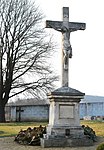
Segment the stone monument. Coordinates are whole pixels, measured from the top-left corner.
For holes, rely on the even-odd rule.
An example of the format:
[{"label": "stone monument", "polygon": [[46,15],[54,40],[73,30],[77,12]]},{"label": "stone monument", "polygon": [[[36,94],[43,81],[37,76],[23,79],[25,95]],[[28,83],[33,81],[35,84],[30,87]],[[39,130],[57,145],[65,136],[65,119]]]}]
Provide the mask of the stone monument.
[{"label": "stone monument", "polygon": [[81,127],[80,123],[79,108],[79,104],[80,100],[85,97],[84,96],[85,94],[77,90],[70,87],[68,83],[69,79],[68,80],[69,72],[69,58],[72,58],[72,48],[70,42],[70,33],[79,30],[85,30],[86,23],[81,23],[69,22],[69,8],[67,7],[63,7],[63,21],[46,21],[46,28],[52,28],[56,30],[61,32],[63,36],[62,43],[63,41],[62,56],[62,87],[57,89],[54,91],[48,94],[48,97],[50,101],[49,123],[47,127],[47,132],[41,140],[41,146],[44,147],[61,147],[80,146],[88,146],[93,144],[93,141],[87,138],[84,134],[83,128]]}]

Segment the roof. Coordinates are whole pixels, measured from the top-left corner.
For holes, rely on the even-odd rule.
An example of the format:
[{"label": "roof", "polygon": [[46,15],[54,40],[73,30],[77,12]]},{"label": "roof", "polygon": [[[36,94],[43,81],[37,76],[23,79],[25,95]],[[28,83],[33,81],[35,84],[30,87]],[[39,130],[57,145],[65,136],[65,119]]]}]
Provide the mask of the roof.
[{"label": "roof", "polygon": [[44,105],[49,105],[49,101],[44,99],[45,100],[39,99],[31,98],[33,99],[18,99],[17,101],[8,103],[7,106],[28,106],[41,105],[39,106]]},{"label": "roof", "polygon": [[[37,106],[37,105],[41,106],[45,105],[49,105],[49,100],[47,99],[42,99],[44,100],[40,99],[30,98],[32,99],[18,99],[17,101],[8,103],[7,106]],[[96,103],[101,102],[99,103],[103,102],[104,104],[104,97],[103,96],[99,96],[85,95],[83,100],[82,98],[80,103]]]},{"label": "roof", "polygon": [[77,90],[70,87],[66,87],[62,86],[64,87],[59,88],[48,94],[48,95],[52,94],[53,95],[63,95],[66,96],[64,95],[69,96],[84,96],[85,94]]},{"label": "roof", "polygon": [[85,94],[84,99],[82,99],[80,103],[94,103],[103,102],[104,104],[104,97],[102,96],[96,96],[86,95]]}]

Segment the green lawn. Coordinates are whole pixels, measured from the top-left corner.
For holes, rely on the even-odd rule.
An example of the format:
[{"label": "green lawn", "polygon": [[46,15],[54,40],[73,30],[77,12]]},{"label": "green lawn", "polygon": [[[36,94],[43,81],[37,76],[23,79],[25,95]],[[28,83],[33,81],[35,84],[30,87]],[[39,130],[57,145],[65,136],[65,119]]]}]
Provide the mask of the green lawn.
[{"label": "green lawn", "polygon": [[42,125],[44,126],[48,124],[49,123],[41,122],[43,123],[39,122],[25,122],[21,123],[0,123],[0,137],[11,136],[15,136],[22,128],[23,130],[29,128],[27,127],[32,127]]},{"label": "green lawn", "polygon": [[[22,128],[23,130],[28,128],[29,127],[39,126],[40,124],[44,126],[48,124],[49,123],[42,122],[38,123],[40,122],[25,122],[21,123],[0,123],[0,137],[11,136],[15,136]],[[93,129],[96,133],[97,136],[103,136],[104,138],[104,122],[94,121],[81,121],[81,125],[84,124],[82,125],[87,125],[92,128],[93,128]]]}]

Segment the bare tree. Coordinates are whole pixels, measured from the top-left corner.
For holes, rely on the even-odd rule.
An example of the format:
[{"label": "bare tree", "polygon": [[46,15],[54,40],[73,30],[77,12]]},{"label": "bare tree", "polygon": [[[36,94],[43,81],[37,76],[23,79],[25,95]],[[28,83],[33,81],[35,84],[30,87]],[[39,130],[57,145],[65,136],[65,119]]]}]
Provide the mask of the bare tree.
[{"label": "bare tree", "polygon": [[35,96],[40,95],[52,88],[52,84],[56,79],[56,78],[52,73],[48,64],[49,58],[53,50],[53,48],[51,40],[47,40],[46,35],[43,28],[41,26],[41,22],[43,17],[35,3],[30,2],[32,1],[24,0],[0,0],[0,122],[4,122],[5,120],[5,115],[4,110],[5,106],[9,99],[10,98],[24,92],[29,92],[30,94],[34,94]]}]

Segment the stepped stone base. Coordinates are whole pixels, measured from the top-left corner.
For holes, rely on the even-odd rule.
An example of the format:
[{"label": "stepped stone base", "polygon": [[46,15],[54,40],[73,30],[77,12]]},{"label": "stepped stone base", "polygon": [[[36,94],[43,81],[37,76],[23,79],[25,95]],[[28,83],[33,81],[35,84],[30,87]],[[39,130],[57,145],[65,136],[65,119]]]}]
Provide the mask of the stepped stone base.
[{"label": "stepped stone base", "polygon": [[92,146],[93,145],[93,141],[90,139],[86,137],[81,138],[81,137],[76,138],[74,137],[48,137],[44,138],[41,138],[41,145],[43,148],[54,147],[76,147],[80,146],[78,147],[83,146]]},{"label": "stepped stone base", "polygon": [[91,146],[93,145],[93,141],[86,136],[84,135],[84,131],[82,127],[80,126],[79,107],[79,103],[82,98],[83,98],[85,94],[77,90],[73,89],[69,87],[62,87],[48,94],[48,98],[50,99],[50,108],[49,119],[49,123],[46,129],[47,129],[47,131],[43,138],[41,138],[41,146],[45,148],[46,147],[69,147],[86,146]]}]

